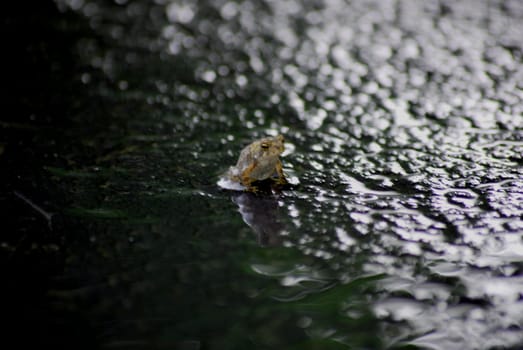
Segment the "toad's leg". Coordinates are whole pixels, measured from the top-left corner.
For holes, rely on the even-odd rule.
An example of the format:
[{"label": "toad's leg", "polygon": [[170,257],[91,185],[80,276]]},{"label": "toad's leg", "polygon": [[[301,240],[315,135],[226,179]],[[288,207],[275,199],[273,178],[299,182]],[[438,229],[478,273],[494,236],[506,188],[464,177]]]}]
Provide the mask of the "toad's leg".
[{"label": "toad's leg", "polygon": [[240,176],[241,184],[247,188],[249,191],[252,187],[251,182],[252,184],[253,180],[250,176],[256,165],[254,162],[253,164],[249,165],[242,173]]},{"label": "toad's leg", "polygon": [[278,177],[277,183],[282,184],[286,184],[288,183],[283,172],[282,165],[281,161],[277,160],[279,161],[276,164],[276,170]]},{"label": "toad's leg", "polygon": [[252,185],[253,179],[249,178],[251,177],[245,176],[247,177],[242,177],[242,181],[241,179],[242,184],[245,188],[245,191],[255,193],[259,192],[258,191],[258,187]]}]

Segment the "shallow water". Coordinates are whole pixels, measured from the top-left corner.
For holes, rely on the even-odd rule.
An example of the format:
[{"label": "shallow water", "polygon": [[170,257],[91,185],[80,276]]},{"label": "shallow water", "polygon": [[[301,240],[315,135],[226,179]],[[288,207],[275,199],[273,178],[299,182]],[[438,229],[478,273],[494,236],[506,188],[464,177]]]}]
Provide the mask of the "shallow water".
[{"label": "shallow water", "polygon": [[[519,348],[523,345],[523,61],[523,6],[517,1],[340,1],[126,1],[56,0],[57,13],[46,23],[51,34],[67,41],[57,43],[44,33],[36,36],[41,52],[50,83],[23,99],[28,90],[21,88],[23,121],[8,120],[1,125],[7,136],[0,149],[9,170],[3,175],[7,200],[13,202],[13,228],[2,243],[3,260],[13,268],[9,278],[15,329],[21,334],[36,333],[35,342],[78,347],[208,349],[329,349],[362,348],[478,349]],[[244,146],[259,137],[285,134],[284,169],[297,185],[269,196],[222,190],[216,183]],[[70,58],[48,55],[56,46]],[[20,276],[39,276],[32,282]]]}]

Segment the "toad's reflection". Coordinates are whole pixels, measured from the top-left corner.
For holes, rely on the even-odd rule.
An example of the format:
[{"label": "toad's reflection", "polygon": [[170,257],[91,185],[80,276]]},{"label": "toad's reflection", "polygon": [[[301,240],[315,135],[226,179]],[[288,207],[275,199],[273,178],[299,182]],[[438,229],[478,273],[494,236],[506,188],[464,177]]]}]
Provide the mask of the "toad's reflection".
[{"label": "toad's reflection", "polygon": [[243,192],[232,196],[233,202],[238,205],[239,211],[245,223],[253,229],[257,236],[258,243],[263,246],[273,246],[280,245],[282,241],[281,233],[284,229],[284,225],[279,221],[278,208],[279,208],[277,199],[271,196],[265,197],[261,197],[251,193]]}]

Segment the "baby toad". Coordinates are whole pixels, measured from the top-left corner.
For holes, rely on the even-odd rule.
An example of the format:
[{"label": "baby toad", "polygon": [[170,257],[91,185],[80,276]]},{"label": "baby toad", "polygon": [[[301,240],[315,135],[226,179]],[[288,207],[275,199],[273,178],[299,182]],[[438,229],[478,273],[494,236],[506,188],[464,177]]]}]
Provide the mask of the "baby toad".
[{"label": "baby toad", "polygon": [[256,187],[251,184],[256,181],[277,177],[277,184],[286,184],[287,182],[283,173],[282,166],[279,156],[284,150],[284,138],[281,134],[274,137],[267,137],[253,142],[242,150],[236,165],[230,168],[226,176],[232,181],[237,182],[244,186],[248,191],[256,191]]}]

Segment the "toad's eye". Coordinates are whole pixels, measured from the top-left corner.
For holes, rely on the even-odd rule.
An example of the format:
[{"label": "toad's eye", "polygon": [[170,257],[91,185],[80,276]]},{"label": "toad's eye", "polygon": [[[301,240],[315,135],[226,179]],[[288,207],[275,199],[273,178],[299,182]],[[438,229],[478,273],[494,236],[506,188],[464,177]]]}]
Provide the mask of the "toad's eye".
[{"label": "toad's eye", "polygon": [[261,144],[261,148],[266,149],[270,148],[269,147],[269,144],[264,142],[264,143]]}]

